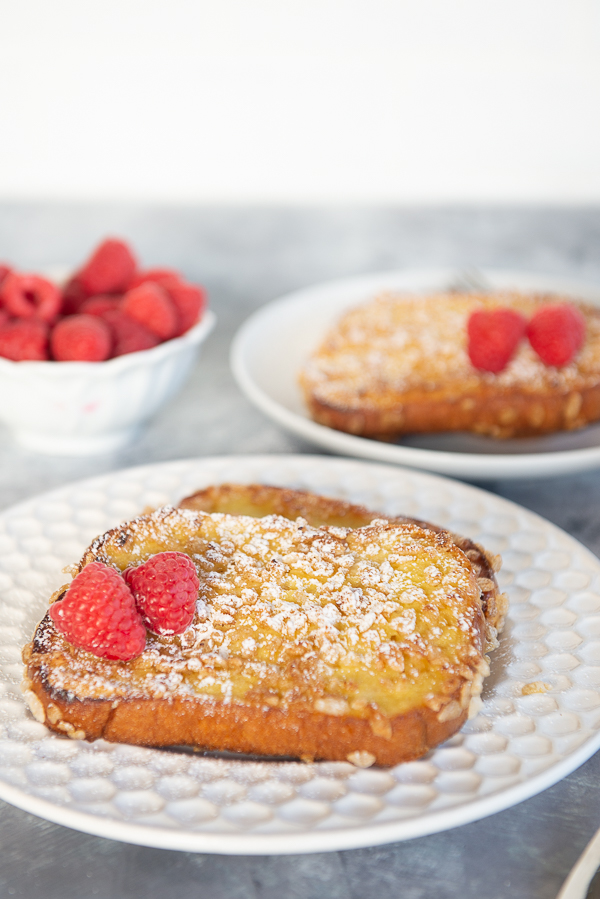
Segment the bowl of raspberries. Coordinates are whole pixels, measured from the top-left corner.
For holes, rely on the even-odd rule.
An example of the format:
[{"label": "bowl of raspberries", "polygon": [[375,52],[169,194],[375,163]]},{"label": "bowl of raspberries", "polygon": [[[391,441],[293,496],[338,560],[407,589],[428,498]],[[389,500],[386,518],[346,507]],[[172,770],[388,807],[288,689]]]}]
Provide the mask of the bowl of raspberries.
[{"label": "bowl of raspberries", "polygon": [[80,268],[62,283],[39,274],[25,274],[0,263],[0,420],[10,428],[21,445],[38,452],[75,455],[109,452],[134,440],[143,424],[181,388],[196,360],[203,342],[214,326],[216,316],[207,308],[204,289],[188,282],[176,270],[163,268],[141,269],[127,242],[111,237],[103,241]]}]

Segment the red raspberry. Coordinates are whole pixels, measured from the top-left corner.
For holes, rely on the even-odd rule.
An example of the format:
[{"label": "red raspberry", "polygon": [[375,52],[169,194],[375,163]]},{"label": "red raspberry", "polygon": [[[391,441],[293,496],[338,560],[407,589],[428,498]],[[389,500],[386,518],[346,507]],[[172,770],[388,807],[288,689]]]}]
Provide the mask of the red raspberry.
[{"label": "red raspberry", "polygon": [[154,268],[152,269],[144,270],[135,275],[130,285],[129,290],[146,283],[151,282],[160,284],[162,287],[162,279],[167,278],[173,278],[179,280],[180,276],[176,270],[168,268]]},{"label": "red raspberry", "polygon": [[176,308],[179,319],[179,327],[175,336],[179,336],[191,328],[200,318],[206,304],[206,294],[200,286],[190,284],[185,281],[165,278],[161,282],[161,286],[165,289]]},{"label": "red raspberry", "polygon": [[47,322],[51,322],[55,320],[60,311],[62,303],[60,291],[57,286],[45,279],[34,275],[26,275],[12,272],[5,277],[0,288],[0,293],[4,306],[12,316],[23,318],[30,318],[35,317]]},{"label": "red raspberry", "polygon": [[108,325],[97,316],[80,314],[76,314],[62,319],[53,329],[50,339],[52,354],[56,361],[88,361],[92,362],[103,361],[110,356],[112,345],[112,337]]},{"label": "red raspberry", "polygon": [[203,288],[186,282],[176,270],[155,268],[140,273],[135,277],[130,289],[149,283],[156,284],[164,289],[174,304],[178,313],[179,325],[176,332],[173,336],[180,336],[192,327],[200,318],[206,303],[206,295]]},{"label": "red raspberry", "polygon": [[116,239],[107,239],[100,244],[89,259],[76,276],[81,285],[88,296],[107,293],[120,293],[127,290],[135,274],[137,266],[136,261],[129,247],[124,241]]},{"label": "red raspberry", "polygon": [[177,634],[181,633],[192,623],[199,589],[199,581],[195,566],[188,556],[180,552],[162,552],[153,556],[146,562],[134,568],[127,568],[123,574],[125,580],[133,593],[137,607],[148,629],[160,635]]},{"label": "red raspberry", "polygon": [[113,337],[113,349],[112,356],[115,357],[152,348],[159,344],[159,338],[140,323],[119,309],[114,310],[108,310],[101,316],[111,329]]},{"label": "red raspberry", "polygon": [[140,655],[145,648],[146,632],[132,594],[124,580],[116,570],[100,562],[91,562],[74,579],[63,599],[50,606],[49,614],[56,627],[70,643],[103,658],[128,661]]},{"label": "red raspberry", "polygon": [[11,273],[12,269],[8,266],[0,262],[0,286],[7,275]]},{"label": "red raspberry", "polygon": [[527,335],[532,347],[546,365],[560,367],[564,366],[571,362],[574,357],[581,348],[585,339],[585,320],[581,312],[575,307],[567,303],[559,304],[545,305],[538,309],[531,319],[527,329]]},{"label": "red raspberry", "polygon": [[113,311],[119,308],[121,301],[121,297],[108,295],[99,295],[86,299],[80,306],[78,311],[83,314],[94,315],[102,318],[107,311]]},{"label": "red raspberry", "polygon": [[16,361],[43,361],[48,360],[48,327],[45,322],[34,318],[29,319],[9,320],[0,326],[0,356]]},{"label": "red raspberry", "polygon": [[512,357],[526,330],[526,321],[523,316],[511,309],[505,308],[497,308],[492,310],[476,310],[470,315],[467,326],[468,336],[468,354],[471,362],[476,369],[497,373],[504,369]]},{"label": "red raspberry", "polygon": [[0,305],[0,328],[9,321],[10,318],[7,311],[3,308]]},{"label": "red raspberry", "polygon": [[166,340],[174,336],[178,332],[179,324],[176,308],[166,292],[158,285],[149,282],[127,292],[123,298],[122,311],[141,323],[154,333],[162,340]]},{"label": "red raspberry", "polygon": [[66,282],[62,289],[62,314],[66,315],[70,315],[78,312],[81,306],[88,296],[76,275]]}]

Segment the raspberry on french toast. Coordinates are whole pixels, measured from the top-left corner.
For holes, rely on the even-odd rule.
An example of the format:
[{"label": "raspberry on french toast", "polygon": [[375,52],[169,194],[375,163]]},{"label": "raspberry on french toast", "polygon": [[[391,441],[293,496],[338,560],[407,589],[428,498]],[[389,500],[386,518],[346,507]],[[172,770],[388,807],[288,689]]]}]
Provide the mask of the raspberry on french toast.
[{"label": "raspberry on french toast", "polygon": [[[497,438],[540,435],[557,431],[577,429],[600,419],[600,309],[570,298],[505,291],[491,294],[453,293],[418,296],[383,295],[345,314],[326,336],[299,374],[299,379],[309,413],[318,423],[360,436],[388,440],[419,432],[469,431]],[[483,335],[478,333],[476,345],[469,345],[469,321],[474,314],[512,311],[530,321],[542,307],[560,307],[571,306],[585,331],[584,343],[572,342],[572,353],[539,354],[527,338],[499,349],[495,340],[487,348],[482,343]],[[497,358],[489,362],[493,349]],[[492,328],[494,315],[488,316]]]},{"label": "raspberry on french toast", "polygon": [[79,569],[96,560],[122,571],[163,551],[185,552],[195,565],[201,582],[196,614],[189,630],[177,635],[147,635],[146,650],[129,662],[99,658],[67,642],[46,615],[24,655],[27,666],[26,696],[35,715],[53,729],[78,738],[111,740],[153,746],[188,745],[212,749],[306,758],[349,759],[358,763],[388,765],[420,756],[459,729],[479,695],[487,664],[484,654],[486,625],[477,573],[465,554],[447,533],[404,522],[379,520],[356,529],[331,526],[318,528],[272,514],[264,518],[167,508],[115,528],[97,539],[85,553]]}]

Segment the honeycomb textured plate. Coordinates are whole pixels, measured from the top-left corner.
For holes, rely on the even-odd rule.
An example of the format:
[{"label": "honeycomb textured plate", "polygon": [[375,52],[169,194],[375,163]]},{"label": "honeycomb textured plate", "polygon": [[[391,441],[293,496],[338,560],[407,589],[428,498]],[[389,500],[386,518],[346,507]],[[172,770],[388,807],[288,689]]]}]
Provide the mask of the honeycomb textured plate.
[{"label": "honeycomb textured plate", "polygon": [[[481,818],[536,794],[572,771],[600,747],[600,562],[572,538],[534,514],[483,491],[435,476],[364,462],[316,457],[279,455],[192,460],[131,469],[68,486],[8,510],[0,516],[0,762],[0,797],[43,818],[98,835],[155,847],[229,854],[300,853],[367,846],[424,835]],[[388,769],[358,769],[347,763],[258,762],[156,750],[98,742],[90,744],[54,735],[31,717],[18,689],[22,676],[21,650],[45,611],[50,593],[65,580],[61,568],[78,559],[94,536],[149,507],[172,503],[207,485],[226,481],[259,482],[302,488],[331,495],[391,514],[406,514],[436,522],[471,537],[504,557],[500,581],[512,601],[506,629],[492,658],[492,672],[484,687],[482,712],[456,736],[421,760]]]}]

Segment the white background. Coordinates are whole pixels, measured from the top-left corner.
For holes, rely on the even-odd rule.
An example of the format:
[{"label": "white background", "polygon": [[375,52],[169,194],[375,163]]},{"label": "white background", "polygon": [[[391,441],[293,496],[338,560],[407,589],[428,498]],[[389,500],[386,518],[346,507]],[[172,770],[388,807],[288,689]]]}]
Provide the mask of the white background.
[{"label": "white background", "polygon": [[600,202],[600,0],[0,0],[0,199],[44,198],[205,202],[382,202],[386,203],[491,202]]}]

